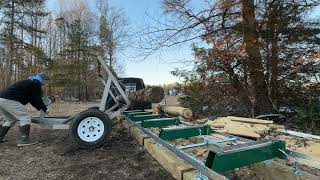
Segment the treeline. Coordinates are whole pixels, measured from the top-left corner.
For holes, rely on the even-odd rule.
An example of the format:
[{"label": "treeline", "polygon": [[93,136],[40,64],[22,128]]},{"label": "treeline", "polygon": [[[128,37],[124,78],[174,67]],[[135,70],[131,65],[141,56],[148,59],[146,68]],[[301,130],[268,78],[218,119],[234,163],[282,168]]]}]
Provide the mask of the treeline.
[{"label": "treeline", "polygon": [[101,84],[98,80],[96,71],[97,61],[96,57],[97,53],[103,56],[111,67],[116,71],[118,66],[116,57],[117,51],[121,48],[123,39],[126,38],[126,20],[121,10],[109,6],[107,1],[97,0],[95,5],[96,9],[90,9],[86,0],[74,1],[66,1],[60,0],[56,7],[58,14],[53,14],[46,5],[46,0],[4,0],[0,2],[0,77],[0,89],[5,87],[15,81],[40,72],[45,72],[49,74],[51,78],[50,84],[46,91],[51,95],[57,95],[62,98],[71,99],[88,100],[96,97],[101,92]]},{"label": "treeline", "polygon": [[320,21],[315,15],[315,8],[320,6],[320,1],[290,0],[286,1],[276,0],[224,0],[202,1],[197,2],[185,0],[162,0],[162,7],[167,16],[165,22],[158,20],[160,28],[149,28],[144,33],[150,35],[145,40],[149,46],[147,48],[154,50],[160,47],[169,47],[191,41],[195,42],[192,48],[196,59],[193,70],[189,71],[178,69],[172,73],[177,76],[183,77],[186,83],[181,87],[187,95],[181,98],[181,102],[184,106],[191,107],[197,115],[210,116],[238,115],[247,116],[256,116],[262,114],[288,112],[293,111],[300,112],[300,119],[307,123],[308,128],[319,127],[320,117],[319,109],[316,105],[320,94]]}]

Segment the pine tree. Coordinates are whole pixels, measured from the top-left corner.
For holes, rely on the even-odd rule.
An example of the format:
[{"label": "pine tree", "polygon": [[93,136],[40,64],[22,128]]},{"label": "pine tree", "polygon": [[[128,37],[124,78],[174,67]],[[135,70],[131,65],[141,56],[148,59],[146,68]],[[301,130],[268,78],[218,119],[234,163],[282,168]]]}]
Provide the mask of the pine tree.
[{"label": "pine tree", "polygon": [[97,4],[99,15],[99,32],[98,30],[100,44],[101,48],[101,53],[103,57],[107,60],[110,67],[115,73],[121,70],[121,64],[118,64],[117,57],[117,52],[121,50],[124,46],[128,35],[126,30],[127,26],[127,22],[125,18],[124,14],[122,10],[114,7],[109,7],[108,1],[97,0]]},{"label": "pine tree", "polygon": [[[21,79],[22,77],[32,73],[36,73],[36,71],[23,72],[24,68],[23,65],[27,59],[24,54],[28,54],[39,57],[46,58],[45,54],[41,48],[39,43],[40,39],[44,32],[41,28],[39,22],[49,14],[45,12],[44,6],[45,0],[28,0],[24,1],[20,0],[7,0],[2,2],[2,9],[0,9],[3,16],[3,27],[0,31],[0,37],[3,43],[8,51],[6,54],[6,70],[4,74],[5,79],[4,86],[7,86],[13,80]],[[26,34],[31,34],[32,42],[28,42]],[[31,22],[32,25],[28,24]]]}]

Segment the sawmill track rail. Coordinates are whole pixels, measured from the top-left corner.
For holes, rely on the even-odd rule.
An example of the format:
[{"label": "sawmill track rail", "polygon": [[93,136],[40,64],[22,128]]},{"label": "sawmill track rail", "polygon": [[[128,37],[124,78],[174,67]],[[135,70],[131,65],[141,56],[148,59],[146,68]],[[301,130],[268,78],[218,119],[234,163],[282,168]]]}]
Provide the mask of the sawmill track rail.
[{"label": "sawmill track rail", "polygon": [[[276,158],[286,159],[286,153],[282,153],[286,151],[285,142],[278,140],[268,140],[254,141],[235,136],[220,133],[213,131],[209,125],[193,125],[189,123],[185,123],[181,117],[170,117],[163,115],[154,114],[140,110],[136,110],[134,111],[124,111],[123,114],[125,120],[132,126],[139,128],[144,133],[156,141],[161,146],[163,146],[175,154],[182,159],[186,161],[199,171],[204,178],[198,177],[201,179],[227,179],[220,173],[252,164]],[[182,150],[196,148],[198,147],[205,147],[209,150],[205,162],[204,162],[185,152]],[[179,139],[185,139],[192,138],[196,137],[203,140],[203,142],[181,146],[173,144],[172,141]],[[209,135],[216,135],[224,136],[222,139],[216,140],[211,139]],[[160,128],[160,133],[158,134],[154,133],[151,128]],[[240,144],[236,144],[239,140]]]}]

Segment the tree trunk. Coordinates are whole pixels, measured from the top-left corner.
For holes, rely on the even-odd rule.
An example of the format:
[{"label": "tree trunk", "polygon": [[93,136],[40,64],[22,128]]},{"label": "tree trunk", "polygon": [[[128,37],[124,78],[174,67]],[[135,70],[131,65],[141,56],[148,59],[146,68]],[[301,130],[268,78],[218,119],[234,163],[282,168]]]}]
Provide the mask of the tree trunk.
[{"label": "tree trunk", "polygon": [[278,66],[279,61],[278,56],[278,47],[277,40],[278,36],[275,23],[271,23],[271,29],[270,27],[271,35],[271,48],[270,67],[270,75],[271,73],[270,80],[270,95],[273,102],[273,103],[277,105],[277,103],[279,96],[279,92],[278,73],[279,73]]},{"label": "tree trunk", "polygon": [[109,65],[111,70],[115,70],[113,68],[112,57],[113,59],[112,54],[112,53],[110,50],[109,55]]},{"label": "tree trunk", "polygon": [[[80,80],[81,76],[81,72],[79,67],[77,72],[78,82],[78,98],[81,102],[82,99],[81,88],[81,78]],[[78,50],[77,55],[77,62],[79,66],[80,60],[80,53],[78,49],[77,52]],[[78,48],[80,48],[79,46]]]},{"label": "tree trunk", "polygon": [[[231,86],[236,90],[239,95],[240,101],[245,104],[245,105],[248,109],[248,114],[249,112],[252,116],[253,115],[252,108],[253,106],[251,101],[250,100],[249,94],[247,86],[246,86],[240,82],[239,77],[234,71],[231,66],[228,66],[224,71],[228,74],[230,82],[231,82]],[[246,74],[246,72],[244,73]],[[244,76],[246,77],[246,75]]]},{"label": "tree trunk", "polygon": [[14,20],[15,12],[15,5],[14,1],[11,1],[11,5],[10,22],[10,27],[9,34],[10,32],[9,43],[9,55],[7,71],[6,82],[6,86],[10,84],[11,82],[13,66],[14,56],[14,28],[15,18]]},{"label": "tree trunk", "polygon": [[259,46],[257,32],[257,26],[254,9],[254,0],[241,0],[242,4],[243,26],[243,35],[244,41],[246,45],[245,49],[248,56],[247,63],[253,90],[253,94],[255,99],[254,106],[254,114],[256,115],[265,113],[269,113],[272,108],[271,102],[268,95],[268,91],[264,74],[264,69],[262,65],[262,60],[261,55],[259,50]]},{"label": "tree trunk", "polygon": [[[24,30],[22,27],[21,32],[21,44],[22,48],[21,53],[21,59],[18,59],[18,79],[22,79],[22,68],[24,60]],[[24,13],[22,16],[22,20],[21,22],[23,27],[24,25]]]}]

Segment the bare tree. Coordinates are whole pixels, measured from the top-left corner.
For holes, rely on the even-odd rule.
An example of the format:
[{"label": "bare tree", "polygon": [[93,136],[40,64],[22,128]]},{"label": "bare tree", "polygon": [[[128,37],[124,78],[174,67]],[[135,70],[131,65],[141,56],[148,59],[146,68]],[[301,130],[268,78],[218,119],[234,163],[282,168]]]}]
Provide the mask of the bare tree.
[{"label": "bare tree", "polygon": [[97,6],[100,14],[99,29],[99,38],[102,50],[102,55],[109,61],[109,65],[113,70],[117,71],[117,65],[116,53],[121,50],[125,47],[128,34],[126,29],[128,24],[125,16],[123,10],[114,7],[110,7],[107,1],[101,0],[97,0]]}]

